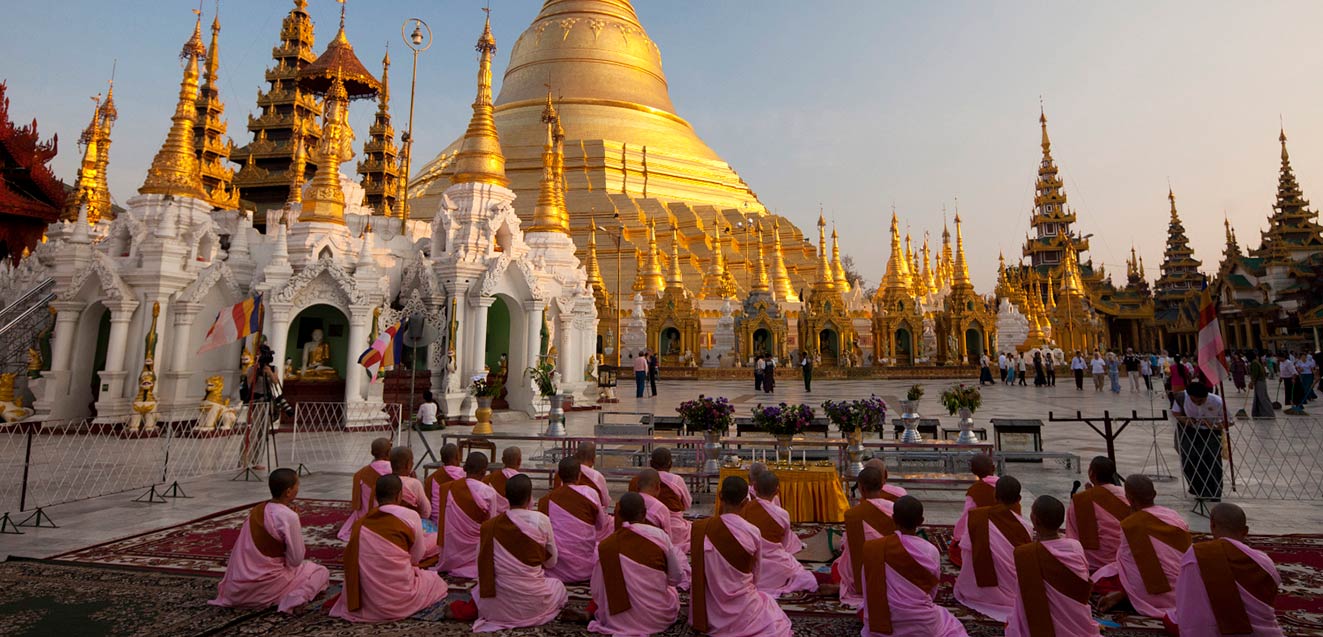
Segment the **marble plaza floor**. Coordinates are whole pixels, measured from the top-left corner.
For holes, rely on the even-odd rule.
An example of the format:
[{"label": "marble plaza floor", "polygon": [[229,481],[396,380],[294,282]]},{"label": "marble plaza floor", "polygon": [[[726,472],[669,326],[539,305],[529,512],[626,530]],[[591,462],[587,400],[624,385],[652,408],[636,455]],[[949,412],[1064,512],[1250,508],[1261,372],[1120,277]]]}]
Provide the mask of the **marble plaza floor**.
[{"label": "marble plaza floor", "polygon": [[[265,483],[232,481],[229,473],[185,482],[187,497],[156,505],[133,502],[138,492],[124,493],[50,507],[46,510],[59,528],[24,528],[24,535],[0,535],[0,556],[44,557],[186,521],[266,498]],[[1077,391],[1068,378],[1053,388],[992,386],[983,388],[984,404],[974,416],[980,427],[996,416],[1043,419],[1044,448],[1077,454],[1086,465],[1090,457],[1105,453],[1105,442],[1084,423],[1047,423],[1049,412],[1069,416],[1078,411],[1099,417],[1105,409],[1117,414],[1159,415],[1167,407],[1159,394],[1129,391],[1126,381],[1120,394],[1096,393],[1087,381],[1085,391]],[[892,407],[888,419],[899,414],[899,404],[911,382],[896,380],[818,381],[809,394],[798,381],[780,380],[773,394],[754,393],[751,381],[660,381],[658,397],[634,398],[632,383],[611,410],[650,411],[659,415],[673,415],[678,404],[701,393],[728,397],[742,416],[758,402],[807,402],[815,406],[826,399],[843,399],[878,394]],[[1180,473],[1170,423],[1136,423],[1126,429],[1115,444],[1121,473]],[[1226,489],[1224,496],[1247,509],[1253,533],[1304,533],[1323,528],[1323,498],[1300,500],[1248,498]],[[354,433],[337,438],[342,460],[314,467],[314,474],[303,479],[301,497],[345,499],[352,471],[363,463],[356,454],[365,457],[369,440],[379,434]],[[1026,501],[1043,493],[1066,499],[1074,482],[1087,477],[1052,460],[1041,463],[1008,463],[1006,471],[1022,479]],[[925,502],[928,523],[953,524],[962,504],[962,492],[948,489],[920,489],[913,492]],[[545,428],[545,421],[535,421],[515,412],[496,412],[496,433],[535,433]],[[1184,484],[1178,478],[1157,482],[1160,503],[1187,513],[1195,503],[1183,494]],[[944,426],[954,427],[957,419],[942,411],[936,397],[950,381],[930,381],[919,410],[927,417],[941,417]],[[566,427],[571,434],[590,434],[597,421],[597,411],[570,412]],[[1279,422],[1255,421],[1254,427],[1290,426],[1312,430],[1323,427],[1317,416],[1291,419],[1279,415]],[[1274,472],[1277,466],[1243,466],[1239,479],[1252,482],[1255,471]],[[711,511],[712,494],[698,494],[695,508],[700,512]],[[1189,512],[1185,515],[1195,530],[1207,530],[1207,519]],[[1233,414],[1241,405],[1244,397],[1232,392],[1228,405]],[[546,448],[531,442],[523,446],[528,459]],[[426,434],[433,447],[439,446],[442,431]],[[1155,436],[1163,465],[1159,465],[1153,453]],[[622,482],[611,483],[616,495],[625,490]],[[1312,455],[1319,449],[1297,449],[1298,454]],[[461,426],[448,431],[467,432]]]}]

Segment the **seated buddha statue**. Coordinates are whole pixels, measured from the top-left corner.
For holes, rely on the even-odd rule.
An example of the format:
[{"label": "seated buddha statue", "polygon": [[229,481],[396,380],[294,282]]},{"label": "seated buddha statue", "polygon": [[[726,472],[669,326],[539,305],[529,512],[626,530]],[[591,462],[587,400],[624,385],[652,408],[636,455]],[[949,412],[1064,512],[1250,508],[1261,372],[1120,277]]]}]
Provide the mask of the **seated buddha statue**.
[{"label": "seated buddha statue", "polygon": [[304,345],[302,366],[299,375],[299,379],[310,381],[338,379],[338,374],[331,364],[331,351],[329,343],[325,342],[322,329],[314,329],[311,335],[311,340]]}]

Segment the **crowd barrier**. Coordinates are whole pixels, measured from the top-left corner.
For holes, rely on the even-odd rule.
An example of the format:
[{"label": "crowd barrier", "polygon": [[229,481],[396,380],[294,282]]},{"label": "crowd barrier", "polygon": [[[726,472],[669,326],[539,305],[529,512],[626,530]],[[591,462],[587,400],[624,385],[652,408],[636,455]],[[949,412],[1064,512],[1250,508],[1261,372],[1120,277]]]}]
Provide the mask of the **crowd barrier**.
[{"label": "crowd barrier", "polygon": [[[1172,452],[1171,473],[1178,475],[1187,498],[1220,497],[1235,500],[1258,499],[1308,501],[1323,500],[1323,424],[1317,415],[1294,416],[1278,413],[1275,419],[1236,419],[1223,433],[1200,429],[1182,431],[1182,425],[1169,424],[1169,433],[1161,433]],[[1221,480],[1220,495],[1215,484],[1219,475]]]},{"label": "crowd barrier", "polygon": [[402,418],[403,408],[399,403],[333,403],[303,402],[294,404],[294,414],[290,423],[280,425],[275,439],[279,447],[285,440],[284,434],[288,433],[288,457],[282,453],[277,455],[283,466],[297,467],[300,472],[305,474],[313,471],[354,472],[363,465],[373,439],[383,437],[396,441],[401,440],[402,430],[407,425]]}]

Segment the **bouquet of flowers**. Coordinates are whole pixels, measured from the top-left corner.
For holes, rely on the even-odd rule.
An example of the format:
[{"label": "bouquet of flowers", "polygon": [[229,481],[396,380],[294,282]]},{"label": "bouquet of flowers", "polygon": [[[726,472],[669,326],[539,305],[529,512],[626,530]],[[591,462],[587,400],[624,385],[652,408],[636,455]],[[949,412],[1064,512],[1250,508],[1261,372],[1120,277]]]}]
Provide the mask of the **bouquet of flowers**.
[{"label": "bouquet of flowers", "polygon": [[954,415],[961,409],[968,409],[972,412],[976,411],[981,405],[981,393],[978,387],[961,383],[947,388],[940,397],[941,402],[950,415]]},{"label": "bouquet of flowers", "polygon": [[753,421],[761,429],[775,436],[793,436],[804,432],[811,423],[814,417],[813,409],[805,404],[788,405],[786,402],[778,405],[764,407],[761,403],[753,409]]},{"label": "bouquet of flowers", "polygon": [[917,401],[921,399],[925,392],[922,384],[914,384],[908,389],[906,396],[906,400],[911,401]]},{"label": "bouquet of flowers", "polygon": [[885,424],[887,405],[882,399],[871,394],[869,398],[846,401],[833,401],[829,400],[822,403],[822,408],[832,422],[837,425],[842,433],[851,433],[855,431],[877,431]]},{"label": "bouquet of flowers", "polygon": [[550,397],[556,394],[555,377],[554,379],[555,368],[549,357],[541,363],[534,367],[530,367],[525,370],[525,374],[533,380],[538,389],[539,395],[543,397]]},{"label": "bouquet of flowers", "polygon": [[481,397],[496,397],[500,395],[503,387],[503,383],[499,377],[491,377],[484,375],[478,375],[473,378],[469,390],[474,396]]},{"label": "bouquet of flowers", "polygon": [[680,415],[687,429],[691,431],[703,431],[708,432],[717,431],[726,432],[733,423],[734,406],[724,397],[711,398],[700,394],[697,399],[683,402],[676,410]]}]

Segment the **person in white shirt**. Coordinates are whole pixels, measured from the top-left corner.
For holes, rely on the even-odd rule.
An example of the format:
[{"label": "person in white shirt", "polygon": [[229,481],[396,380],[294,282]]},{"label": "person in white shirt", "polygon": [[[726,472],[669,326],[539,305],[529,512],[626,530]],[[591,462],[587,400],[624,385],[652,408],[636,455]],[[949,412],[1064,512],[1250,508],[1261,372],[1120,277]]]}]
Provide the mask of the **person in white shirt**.
[{"label": "person in white shirt", "polygon": [[1070,365],[1075,380],[1075,384],[1078,391],[1082,391],[1085,371],[1085,362],[1080,351],[1076,350]]},{"label": "person in white shirt", "polygon": [[1191,494],[1200,499],[1220,501],[1222,490],[1221,429],[1226,425],[1226,413],[1222,397],[1211,393],[1208,387],[1201,382],[1196,381],[1187,386],[1184,397],[1173,405],[1172,412],[1177,422],[1177,445],[1183,472]]},{"label": "person in white shirt", "polygon": [[1017,374],[1018,384],[1021,386],[1026,386],[1026,378],[1028,363],[1027,365],[1028,353],[1021,353],[1018,357],[1018,365]]},{"label": "person in white shirt", "polygon": [[1316,372],[1317,364],[1313,357],[1307,352],[1302,353],[1297,364],[1297,368],[1302,394],[1301,404],[1311,401],[1317,398],[1313,388]]},{"label": "person in white shirt", "polygon": [[1280,361],[1279,373],[1285,392],[1285,404],[1290,405],[1284,413],[1295,415],[1304,414],[1303,407],[1303,394],[1298,385],[1299,372],[1293,354],[1289,354]]},{"label": "person in white shirt", "polygon": [[1008,361],[1006,355],[1004,352],[999,354],[998,361],[1001,382],[1005,385],[1007,378]]},{"label": "person in white shirt", "polygon": [[424,391],[423,402],[419,406],[417,414],[417,421],[421,429],[445,428],[443,426],[437,428],[437,423],[439,407],[431,391]]},{"label": "person in white shirt", "polygon": [[1142,358],[1140,362],[1140,374],[1144,381],[1147,391],[1152,392],[1153,390],[1152,380],[1153,368],[1148,358]]},{"label": "person in white shirt", "polygon": [[1104,391],[1104,382],[1106,375],[1106,363],[1100,352],[1095,352],[1094,356],[1090,364],[1091,370],[1091,374],[1093,379],[1096,393]]}]

